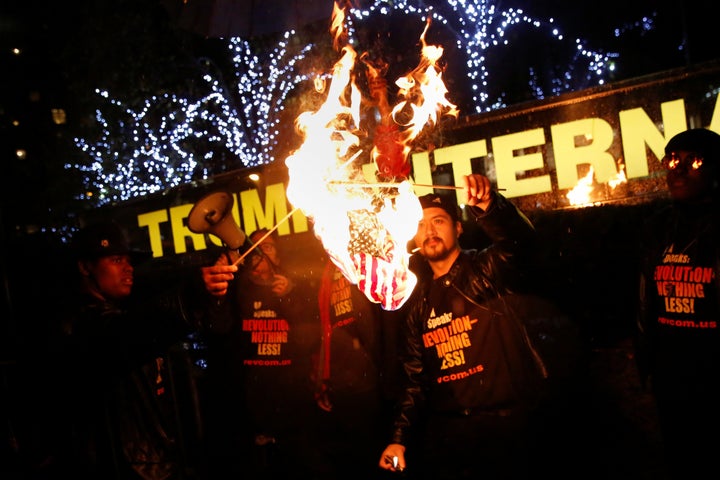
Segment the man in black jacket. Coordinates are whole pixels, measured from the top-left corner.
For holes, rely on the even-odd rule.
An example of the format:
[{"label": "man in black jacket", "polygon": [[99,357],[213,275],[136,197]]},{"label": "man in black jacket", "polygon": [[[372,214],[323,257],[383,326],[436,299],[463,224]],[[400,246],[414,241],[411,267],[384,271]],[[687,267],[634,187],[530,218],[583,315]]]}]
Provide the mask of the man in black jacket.
[{"label": "man in black jacket", "polygon": [[188,478],[180,441],[168,359],[170,348],[185,339],[192,329],[180,300],[180,289],[174,287],[144,295],[134,291],[135,263],[150,255],[131,249],[120,227],[115,222],[90,224],[74,235],[72,246],[78,281],[75,295],[68,299],[66,312],[62,317],[62,330],[53,343],[64,388],[60,401],[66,402],[67,437],[59,454],[61,477],[71,476],[79,479],[176,480]]},{"label": "man in black jacket", "polygon": [[414,478],[450,479],[477,478],[524,478],[526,434],[533,409],[537,403],[545,369],[521,322],[513,312],[507,296],[521,291],[524,273],[524,254],[534,238],[534,227],[515,206],[492,188],[486,176],[474,174],[464,177],[466,211],[489,239],[490,245],[480,250],[460,250],[459,237],[463,231],[459,209],[453,198],[432,194],[419,198],[424,212],[414,240],[424,261],[417,268],[420,280],[407,305],[407,315],[403,325],[405,342],[402,358],[403,388],[392,430],[391,442],[381,455],[379,465],[386,470],[406,470]]},{"label": "man in black jacket", "polygon": [[720,359],[720,135],[708,129],[694,128],[677,134],[667,143],[663,160],[670,202],[648,217],[641,239],[641,265],[638,327],[639,341],[637,355],[641,377],[651,387],[657,403],[660,427],[666,452],[665,458],[673,478],[716,478],[720,473],[720,465],[717,460],[720,443],[717,433],[720,428],[720,389],[717,381]]},{"label": "man in black jacket", "polygon": [[320,339],[320,325],[317,314],[317,295],[310,282],[298,276],[293,276],[283,268],[279,238],[275,230],[260,229],[250,233],[249,238],[254,246],[246,260],[240,266],[232,264],[226,254],[220,255],[212,266],[202,267],[201,272],[209,303],[203,314],[208,343],[207,424],[212,478],[278,479],[291,478],[313,478],[318,462],[314,457],[315,451],[316,407],[312,380],[312,354],[317,350]]}]

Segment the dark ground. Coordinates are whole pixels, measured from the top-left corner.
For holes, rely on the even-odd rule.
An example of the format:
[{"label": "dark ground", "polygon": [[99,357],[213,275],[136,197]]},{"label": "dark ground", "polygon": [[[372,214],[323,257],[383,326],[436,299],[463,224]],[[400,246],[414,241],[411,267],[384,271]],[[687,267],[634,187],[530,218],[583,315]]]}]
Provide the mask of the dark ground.
[{"label": "dark ground", "polygon": [[[589,353],[586,377],[579,379],[575,395],[553,405],[554,412],[547,416],[545,434],[536,444],[538,473],[556,479],[602,480],[607,479],[668,480],[662,460],[661,442],[658,432],[653,400],[648,393],[641,389],[634,362],[631,344],[627,341],[620,341],[613,345],[592,349]],[[12,428],[14,418],[5,419],[1,430],[3,443],[0,450],[0,478],[7,480],[38,480],[44,477],[30,475],[26,462],[22,446],[7,428]],[[202,468],[201,448],[197,444],[194,406],[185,403],[184,407],[189,416],[184,425],[190,460]],[[189,476],[187,480],[204,480],[203,476]],[[5,399],[8,392],[2,391]]]},{"label": "dark ground", "polygon": [[654,401],[647,391],[643,390],[634,364],[633,351],[630,342],[623,341],[613,346],[591,351],[589,378],[594,386],[593,397],[589,399],[589,409],[587,421],[589,430],[595,428],[601,434],[591,446],[597,450],[592,457],[594,461],[586,466],[592,467],[589,474],[580,476],[586,478],[625,479],[625,478],[662,480],[668,478],[664,468],[661,439],[658,430]]}]

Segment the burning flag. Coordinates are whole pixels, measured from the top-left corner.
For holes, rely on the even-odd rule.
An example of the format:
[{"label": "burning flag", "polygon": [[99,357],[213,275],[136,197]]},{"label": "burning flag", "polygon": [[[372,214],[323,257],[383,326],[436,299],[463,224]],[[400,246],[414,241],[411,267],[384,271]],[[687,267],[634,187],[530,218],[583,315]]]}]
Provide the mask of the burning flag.
[{"label": "burning flag", "polygon": [[[418,282],[415,276],[408,268],[409,256],[407,245],[414,235],[422,215],[422,209],[409,181],[410,168],[408,158],[412,142],[427,126],[436,123],[439,110],[457,116],[456,107],[445,98],[446,92],[437,63],[442,53],[442,48],[425,45],[425,34],[429,26],[428,22],[422,35],[422,60],[417,68],[397,81],[399,103],[392,109],[387,101],[386,87],[381,78],[381,70],[362,57],[369,85],[382,119],[375,131],[374,146],[371,152],[363,152],[361,139],[367,135],[361,123],[360,108],[363,96],[355,81],[357,53],[349,44],[341,45],[344,37],[344,11],[335,3],[332,26],[336,48],[342,53],[328,78],[318,76],[315,82],[316,92],[326,95],[324,103],[315,111],[302,112],[296,120],[296,129],[303,138],[303,144],[286,159],[289,175],[287,195],[294,207],[300,209],[313,221],[315,234],[321,241],[329,256],[351,283],[356,284],[367,297],[387,310],[400,309]],[[375,162],[380,180],[393,183],[369,184],[363,173],[363,164]]]}]

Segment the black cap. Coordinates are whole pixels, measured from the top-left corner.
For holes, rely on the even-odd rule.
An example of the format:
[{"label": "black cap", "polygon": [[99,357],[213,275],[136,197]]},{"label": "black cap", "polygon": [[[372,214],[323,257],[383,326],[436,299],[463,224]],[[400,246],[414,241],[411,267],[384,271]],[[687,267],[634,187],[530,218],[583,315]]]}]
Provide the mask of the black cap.
[{"label": "black cap", "polygon": [[419,197],[420,202],[423,209],[435,207],[443,209],[449,214],[453,221],[460,221],[460,211],[454,196],[434,194],[429,194]]},{"label": "black cap", "polygon": [[694,128],[680,133],[672,137],[667,144],[665,148],[665,154],[675,151],[690,151],[699,153],[703,156],[704,160],[714,163],[720,161],[720,135],[710,130],[703,128]]},{"label": "black cap", "polygon": [[103,257],[115,255],[130,255],[133,261],[142,261],[147,259],[151,256],[150,252],[131,249],[123,231],[115,222],[100,222],[88,225],[80,230],[75,234],[71,243],[71,249],[76,259],[97,259]]}]

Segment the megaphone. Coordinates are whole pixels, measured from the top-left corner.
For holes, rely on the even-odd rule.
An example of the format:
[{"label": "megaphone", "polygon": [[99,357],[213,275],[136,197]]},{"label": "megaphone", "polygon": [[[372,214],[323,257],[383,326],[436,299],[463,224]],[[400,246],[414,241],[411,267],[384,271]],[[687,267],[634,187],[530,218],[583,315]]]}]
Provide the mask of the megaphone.
[{"label": "megaphone", "polygon": [[193,206],[188,217],[188,228],[192,233],[212,234],[220,238],[229,249],[237,252],[246,242],[247,236],[235,221],[231,213],[234,202],[232,195],[226,192],[215,192],[206,195],[199,199]]}]

